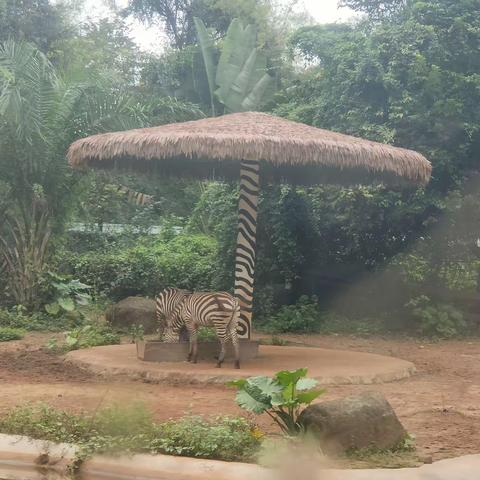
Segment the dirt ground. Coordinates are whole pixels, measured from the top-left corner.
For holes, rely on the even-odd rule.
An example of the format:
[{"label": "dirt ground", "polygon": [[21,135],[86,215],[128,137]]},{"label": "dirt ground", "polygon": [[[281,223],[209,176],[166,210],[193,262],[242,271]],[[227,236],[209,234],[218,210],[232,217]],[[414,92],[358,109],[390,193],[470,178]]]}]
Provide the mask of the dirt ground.
[{"label": "dirt ground", "polygon": [[[310,336],[285,336],[288,340],[322,347],[361,351],[393,356],[414,362],[418,371],[412,378],[390,384],[329,387],[326,395],[322,399],[332,399],[367,390],[380,390],[390,401],[407,430],[415,436],[420,457],[436,460],[480,452],[480,340],[427,343],[407,339],[359,338],[344,336]],[[150,407],[159,421],[192,413],[210,415],[244,413],[234,404],[234,392],[229,388],[217,386],[151,384],[122,378],[109,381],[65,364],[61,356],[54,355],[42,349],[50,335],[30,334],[24,340],[0,344],[0,414],[19,404],[39,401],[71,411],[94,410],[103,405],[141,401]],[[275,427],[265,419],[258,419],[259,425],[267,431],[275,431]]]}]

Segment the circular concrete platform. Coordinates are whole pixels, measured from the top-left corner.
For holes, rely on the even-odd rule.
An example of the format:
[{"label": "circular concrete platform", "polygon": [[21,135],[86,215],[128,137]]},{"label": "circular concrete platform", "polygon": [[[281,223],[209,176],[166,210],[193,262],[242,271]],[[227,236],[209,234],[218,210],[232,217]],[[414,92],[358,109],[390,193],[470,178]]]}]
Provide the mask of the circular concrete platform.
[{"label": "circular concrete platform", "polygon": [[98,347],[68,352],[66,360],[95,373],[107,376],[118,375],[125,375],[131,378],[144,379],[153,382],[167,381],[173,383],[223,383],[229,380],[250,376],[271,375],[280,370],[291,370],[304,367],[309,369],[308,376],[315,378],[323,385],[360,384],[370,384],[394,381],[407,378],[416,371],[412,363],[392,357],[357,352],[306,347],[280,346],[260,346],[259,356],[252,360],[243,362],[241,370],[236,370],[230,362],[226,362],[221,369],[215,368],[214,360],[191,364],[186,362],[176,363],[164,362],[160,363],[144,362],[137,359],[135,345],[129,344]]}]

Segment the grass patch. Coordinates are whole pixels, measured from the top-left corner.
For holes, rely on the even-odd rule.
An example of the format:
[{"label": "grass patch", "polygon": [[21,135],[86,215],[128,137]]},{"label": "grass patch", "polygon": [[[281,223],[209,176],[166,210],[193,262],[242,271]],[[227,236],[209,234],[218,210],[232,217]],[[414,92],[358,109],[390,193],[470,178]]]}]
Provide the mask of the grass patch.
[{"label": "grass patch", "polygon": [[396,446],[390,449],[380,449],[375,447],[371,447],[362,449],[353,449],[348,451],[345,455],[340,458],[340,462],[348,465],[354,468],[403,468],[414,467],[422,464],[416,452],[415,441],[412,436],[406,435],[404,439]]},{"label": "grass patch", "polygon": [[128,407],[112,406],[101,409],[94,414],[83,413],[73,414],[42,404],[18,406],[0,419],[0,433],[23,435],[38,439],[75,444],[78,446],[77,461],[81,461],[95,453],[158,453],[230,461],[253,461],[262,441],[256,429],[245,419],[241,417],[220,416],[209,418],[198,416],[189,416],[161,423],[154,422],[150,412],[141,404],[135,404]]},{"label": "grass patch", "polygon": [[24,337],[25,333],[26,332],[22,329],[9,327],[0,327],[0,342],[5,342],[15,340],[20,340]]}]

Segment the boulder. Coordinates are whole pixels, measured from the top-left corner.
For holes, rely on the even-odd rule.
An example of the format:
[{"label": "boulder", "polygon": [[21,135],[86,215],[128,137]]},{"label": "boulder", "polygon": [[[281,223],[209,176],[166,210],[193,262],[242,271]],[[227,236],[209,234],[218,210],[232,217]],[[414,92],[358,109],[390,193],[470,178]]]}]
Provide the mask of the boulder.
[{"label": "boulder", "polygon": [[307,407],[300,416],[299,421],[304,428],[317,439],[324,453],[332,455],[343,453],[350,449],[359,449],[371,447],[382,449],[389,449],[398,445],[405,437],[407,433],[397,417],[392,407],[382,394],[375,392],[367,392],[362,394],[350,396],[339,400],[325,402]]},{"label": "boulder", "polygon": [[128,297],[110,306],[106,312],[106,319],[113,327],[128,331],[132,325],[142,325],[146,334],[156,333],[159,328],[162,332],[164,326],[158,324],[156,316],[156,305],[154,300],[142,297]]}]

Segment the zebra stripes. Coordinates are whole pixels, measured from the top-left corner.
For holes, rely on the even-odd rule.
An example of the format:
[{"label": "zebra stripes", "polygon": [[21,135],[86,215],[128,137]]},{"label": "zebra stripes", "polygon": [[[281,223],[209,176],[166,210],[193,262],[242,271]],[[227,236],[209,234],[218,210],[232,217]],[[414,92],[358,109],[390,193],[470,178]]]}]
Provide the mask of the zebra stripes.
[{"label": "zebra stripes", "polygon": [[114,192],[119,194],[125,197],[129,203],[131,203],[140,206],[151,204],[154,202],[154,197],[140,192],[135,191],[127,187],[122,185],[117,185],[111,184],[106,186]]},{"label": "zebra stripes", "polygon": [[260,188],[259,179],[259,162],[243,160],[241,164],[240,177],[239,220],[235,264],[235,276],[234,293],[239,302],[240,308],[240,318],[238,326],[238,333],[240,337],[249,339],[251,335],[252,309],[253,299],[256,244],[256,237],[258,198]]},{"label": "zebra stripes", "polygon": [[237,329],[240,313],[240,308],[238,302],[231,294],[224,292],[214,292],[210,293],[202,292],[191,293],[186,291],[173,288],[168,288],[160,293],[156,298],[157,319],[166,318],[165,342],[170,343],[177,342],[181,328],[184,324],[189,332],[190,346],[188,360],[197,363],[198,349],[197,339],[198,327],[203,326],[214,326],[221,348],[216,367],[221,367],[225,357],[227,341],[231,341],[235,352],[235,367],[240,368],[240,356]]}]

